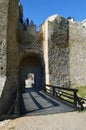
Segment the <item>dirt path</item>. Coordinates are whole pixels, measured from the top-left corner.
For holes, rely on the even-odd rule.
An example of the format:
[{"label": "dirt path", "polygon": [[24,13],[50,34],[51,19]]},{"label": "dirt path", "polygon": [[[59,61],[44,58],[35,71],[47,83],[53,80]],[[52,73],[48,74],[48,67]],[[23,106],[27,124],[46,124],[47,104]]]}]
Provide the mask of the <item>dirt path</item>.
[{"label": "dirt path", "polygon": [[86,112],[67,112],[69,113],[54,114],[48,115],[34,116],[30,116],[18,118],[14,120],[8,121],[7,123],[3,124],[2,128],[1,126],[0,129],[1,130],[86,130]]}]

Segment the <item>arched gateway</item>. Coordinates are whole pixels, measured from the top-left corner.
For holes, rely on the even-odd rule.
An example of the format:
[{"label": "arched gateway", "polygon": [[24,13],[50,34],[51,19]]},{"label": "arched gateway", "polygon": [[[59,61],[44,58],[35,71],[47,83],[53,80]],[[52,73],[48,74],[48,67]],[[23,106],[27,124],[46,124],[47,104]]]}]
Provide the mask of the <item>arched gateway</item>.
[{"label": "arched gateway", "polygon": [[19,77],[20,85],[20,87],[23,91],[25,88],[29,88],[33,87],[37,90],[43,89],[41,88],[44,86],[45,82],[45,72],[44,61],[42,57],[38,54],[31,53],[29,54],[28,55],[23,57],[20,64]]}]

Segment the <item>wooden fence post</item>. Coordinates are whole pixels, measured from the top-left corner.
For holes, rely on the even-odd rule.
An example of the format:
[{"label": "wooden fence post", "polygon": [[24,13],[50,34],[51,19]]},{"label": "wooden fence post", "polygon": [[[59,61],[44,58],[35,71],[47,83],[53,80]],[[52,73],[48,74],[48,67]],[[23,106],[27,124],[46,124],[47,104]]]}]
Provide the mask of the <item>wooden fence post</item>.
[{"label": "wooden fence post", "polygon": [[53,85],[53,96],[55,96],[55,89]]},{"label": "wooden fence post", "polygon": [[76,108],[77,104],[77,95],[75,91],[74,93],[74,105]]}]

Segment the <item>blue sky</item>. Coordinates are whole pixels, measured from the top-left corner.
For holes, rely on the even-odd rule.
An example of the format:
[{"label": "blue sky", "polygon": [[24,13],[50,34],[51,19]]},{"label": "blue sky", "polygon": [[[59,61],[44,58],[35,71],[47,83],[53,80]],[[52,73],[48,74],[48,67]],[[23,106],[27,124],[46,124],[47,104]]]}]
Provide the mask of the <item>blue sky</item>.
[{"label": "blue sky", "polygon": [[27,17],[31,20],[33,20],[35,24],[39,26],[41,24],[50,16],[54,14],[59,14],[64,17],[66,18],[70,16],[73,17],[74,17],[75,21],[81,21],[85,19],[86,17],[86,0],[20,0],[21,4],[22,2],[24,13],[24,18],[28,18]]}]

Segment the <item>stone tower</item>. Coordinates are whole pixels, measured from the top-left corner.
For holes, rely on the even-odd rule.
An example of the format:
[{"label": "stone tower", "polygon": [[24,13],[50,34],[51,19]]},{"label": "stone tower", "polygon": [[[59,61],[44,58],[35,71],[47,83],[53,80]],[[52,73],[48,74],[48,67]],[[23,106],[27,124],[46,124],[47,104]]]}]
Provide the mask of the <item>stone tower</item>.
[{"label": "stone tower", "polygon": [[18,78],[16,73],[15,68],[17,68],[18,57],[17,52],[18,54],[18,46],[17,35],[17,31],[19,15],[19,1],[17,0],[0,0],[0,98],[0,115],[2,114],[6,114],[10,107],[14,99],[15,98],[14,93],[16,93],[17,88],[18,84],[18,82],[16,82],[17,77]]}]

